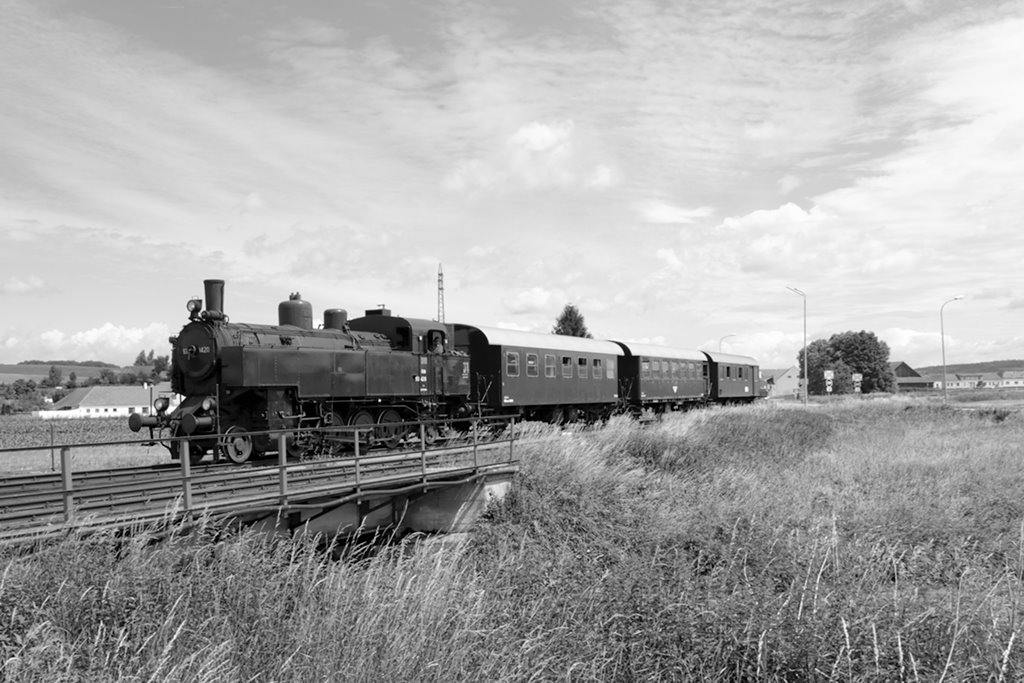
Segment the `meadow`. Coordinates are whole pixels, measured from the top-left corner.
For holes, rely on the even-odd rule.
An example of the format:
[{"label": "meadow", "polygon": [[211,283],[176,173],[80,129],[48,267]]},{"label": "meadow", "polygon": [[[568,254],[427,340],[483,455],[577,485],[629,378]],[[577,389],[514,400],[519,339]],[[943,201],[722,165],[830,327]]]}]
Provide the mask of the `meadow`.
[{"label": "meadow", "polygon": [[889,399],[779,408],[768,406],[690,412],[644,426],[619,418],[600,428],[566,435],[544,448],[526,452],[513,491],[468,535],[326,549],[315,541],[219,530],[213,524],[157,541],[142,530],[132,538],[72,538],[31,549],[0,548],[0,671],[7,680],[334,681],[708,680],[713,681],[1007,681],[1024,679],[1022,580],[1024,576],[1023,415],[1001,411],[962,411],[912,400]]}]

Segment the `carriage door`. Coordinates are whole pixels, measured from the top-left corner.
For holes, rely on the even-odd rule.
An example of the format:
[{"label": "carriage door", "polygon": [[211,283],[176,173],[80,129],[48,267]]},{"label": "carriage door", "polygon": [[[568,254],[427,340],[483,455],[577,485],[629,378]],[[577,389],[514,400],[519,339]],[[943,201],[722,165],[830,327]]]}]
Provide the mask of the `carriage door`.
[{"label": "carriage door", "polygon": [[444,336],[440,331],[432,330],[425,337],[424,342],[425,346],[424,353],[420,360],[421,364],[421,392],[432,396],[444,394],[445,385],[444,380]]}]

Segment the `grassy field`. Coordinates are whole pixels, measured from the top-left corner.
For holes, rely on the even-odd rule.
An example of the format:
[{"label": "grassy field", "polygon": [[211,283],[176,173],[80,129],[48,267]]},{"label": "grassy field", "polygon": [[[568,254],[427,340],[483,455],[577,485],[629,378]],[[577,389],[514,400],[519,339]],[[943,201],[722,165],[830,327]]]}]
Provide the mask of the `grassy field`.
[{"label": "grassy field", "polygon": [[714,410],[679,415],[645,428],[625,420],[563,438],[555,448],[528,454],[511,495],[466,538],[391,546],[370,554],[351,547],[341,562],[308,541],[206,530],[157,543],[101,537],[67,540],[30,553],[0,549],[0,670],[8,680],[328,681],[719,680],[1007,681],[1024,679],[1022,580],[1024,574],[1023,417],[996,411],[957,411],[934,404],[896,400],[835,402],[824,406]]}]

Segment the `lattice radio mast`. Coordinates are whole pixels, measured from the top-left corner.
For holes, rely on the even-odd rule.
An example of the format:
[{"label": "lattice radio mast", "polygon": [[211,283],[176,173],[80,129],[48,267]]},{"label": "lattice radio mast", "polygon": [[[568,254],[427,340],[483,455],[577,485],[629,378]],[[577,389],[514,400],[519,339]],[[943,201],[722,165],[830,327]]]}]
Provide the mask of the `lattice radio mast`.
[{"label": "lattice radio mast", "polygon": [[439,262],[437,284],[437,318],[438,322],[443,323],[445,322],[444,296],[444,281],[442,265]]}]

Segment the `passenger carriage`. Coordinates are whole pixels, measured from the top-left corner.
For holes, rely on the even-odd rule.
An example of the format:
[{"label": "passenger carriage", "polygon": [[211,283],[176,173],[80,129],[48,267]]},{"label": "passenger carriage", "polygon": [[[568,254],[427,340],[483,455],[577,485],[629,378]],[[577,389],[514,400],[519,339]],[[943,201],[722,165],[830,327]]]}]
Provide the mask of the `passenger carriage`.
[{"label": "passenger carriage", "polygon": [[632,342],[616,342],[625,353],[618,360],[620,393],[625,401],[635,409],[650,408],[656,412],[681,409],[705,404],[709,397],[708,358],[700,351],[657,346]]},{"label": "passenger carriage", "polygon": [[471,394],[484,408],[497,412],[522,415],[530,420],[573,421],[581,417],[593,419],[610,414],[619,402],[618,360],[623,354],[622,347],[612,342],[575,337],[455,324],[454,329],[455,349],[470,356]]},{"label": "passenger carriage", "polygon": [[740,355],[703,351],[709,362],[709,371],[711,394],[713,400],[724,403],[737,402],[749,402],[762,396],[759,366],[754,358]]}]

